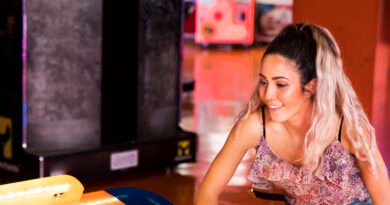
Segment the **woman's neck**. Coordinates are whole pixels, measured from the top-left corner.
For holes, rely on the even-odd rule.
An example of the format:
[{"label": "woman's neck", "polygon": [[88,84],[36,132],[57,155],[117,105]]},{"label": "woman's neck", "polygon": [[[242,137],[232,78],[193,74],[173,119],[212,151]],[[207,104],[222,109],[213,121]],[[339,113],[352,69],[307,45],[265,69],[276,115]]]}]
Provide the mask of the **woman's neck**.
[{"label": "woman's neck", "polygon": [[293,118],[283,123],[286,130],[294,141],[302,145],[306,135],[306,134],[310,128],[312,123],[312,106],[309,106],[311,107],[304,112],[303,112],[298,116],[296,116]]}]

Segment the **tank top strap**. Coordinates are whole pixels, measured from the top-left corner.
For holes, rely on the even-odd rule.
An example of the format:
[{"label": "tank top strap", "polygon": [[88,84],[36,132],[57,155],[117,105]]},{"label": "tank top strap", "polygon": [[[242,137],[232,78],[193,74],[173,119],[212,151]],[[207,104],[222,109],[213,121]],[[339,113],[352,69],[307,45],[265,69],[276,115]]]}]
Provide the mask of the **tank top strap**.
[{"label": "tank top strap", "polygon": [[343,122],[343,117],[342,115],[340,122],[338,133],[338,139],[340,143],[341,141],[342,128]]}]

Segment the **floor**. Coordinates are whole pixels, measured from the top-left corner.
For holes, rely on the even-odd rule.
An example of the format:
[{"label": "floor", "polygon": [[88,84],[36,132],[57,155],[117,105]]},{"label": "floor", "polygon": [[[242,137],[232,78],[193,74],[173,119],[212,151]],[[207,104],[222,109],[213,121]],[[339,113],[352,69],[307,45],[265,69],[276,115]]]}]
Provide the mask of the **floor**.
[{"label": "floor", "polygon": [[[264,49],[263,45],[249,48],[225,46],[211,47],[205,49],[189,41],[185,41],[182,71],[183,81],[195,80],[195,89],[191,92],[184,92],[182,98],[182,110],[180,126],[186,130],[193,131],[198,134],[199,140],[196,163],[181,164],[172,169],[156,170],[140,174],[119,176],[108,180],[92,181],[85,185],[85,193],[109,188],[129,186],[149,190],[164,197],[176,205],[187,205],[192,204],[195,193],[211,162],[223,145],[230,129],[239,113],[244,107],[256,80],[258,63]],[[245,156],[237,171],[220,197],[220,205],[226,205],[243,204],[247,205],[258,204],[283,204],[279,202],[256,199],[249,195],[248,190],[250,184],[246,178],[247,172],[254,155],[254,150],[250,150]],[[388,166],[390,161],[389,153],[385,153],[384,156]],[[382,150],[388,150],[383,145]],[[386,144],[379,141],[378,144]]]}]

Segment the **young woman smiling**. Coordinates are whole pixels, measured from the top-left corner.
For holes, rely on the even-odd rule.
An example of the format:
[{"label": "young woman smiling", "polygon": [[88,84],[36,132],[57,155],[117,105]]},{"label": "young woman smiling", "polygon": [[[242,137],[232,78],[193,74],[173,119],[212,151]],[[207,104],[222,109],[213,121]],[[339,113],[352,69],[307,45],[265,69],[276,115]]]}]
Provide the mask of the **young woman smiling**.
[{"label": "young woman smiling", "polygon": [[281,189],[288,204],[376,204],[390,204],[390,185],[388,172],[376,142],[374,129],[369,122],[350,82],[344,73],[339,49],[333,37],[328,30],[318,25],[304,23],[287,25],[268,46],[262,58],[259,73],[259,81],[245,111],[231,131],[225,144],[211,165],[196,194],[195,204],[200,205],[218,204],[218,197],[234,173],[239,163],[248,149],[256,148],[256,155],[248,176],[255,189]]}]

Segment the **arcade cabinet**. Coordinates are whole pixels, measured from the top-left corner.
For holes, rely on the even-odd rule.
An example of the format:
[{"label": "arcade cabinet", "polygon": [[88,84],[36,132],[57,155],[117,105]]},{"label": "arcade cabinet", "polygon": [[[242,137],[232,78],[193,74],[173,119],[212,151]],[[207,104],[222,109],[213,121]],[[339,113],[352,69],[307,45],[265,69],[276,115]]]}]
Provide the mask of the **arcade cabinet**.
[{"label": "arcade cabinet", "polygon": [[133,1],[85,0],[81,1],[9,0],[0,0],[0,175],[3,182],[22,180],[61,174],[69,174],[81,180],[112,175],[119,173],[173,166],[180,163],[195,161],[197,135],[179,128],[181,87],[180,70],[182,55],[182,0],[145,0]]},{"label": "arcade cabinet", "polygon": [[253,44],[254,38],[254,22],[255,0],[199,0],[195,2],[196,18],[195,23],[196,27],[195,32],[195,42],[205,46],[211,44],[225,44],[229,45],[234,44],[238,44],[248,46]]}]

